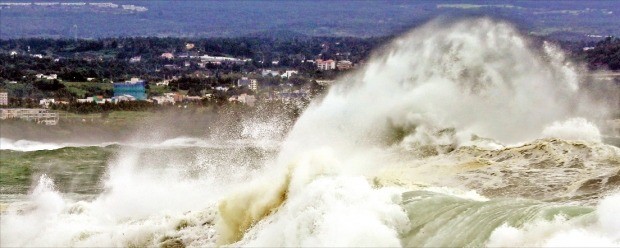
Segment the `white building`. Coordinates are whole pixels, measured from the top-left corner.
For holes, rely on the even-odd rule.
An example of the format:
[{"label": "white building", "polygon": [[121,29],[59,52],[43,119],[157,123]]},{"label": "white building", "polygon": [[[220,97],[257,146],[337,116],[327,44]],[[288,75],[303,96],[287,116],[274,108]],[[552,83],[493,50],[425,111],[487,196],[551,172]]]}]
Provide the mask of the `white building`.
[{"label": "white building", "polygon": [[219,86],[215,87],[215,90],[220,91],[227,92],[229,89],[229,87],[222,86]]},{"label": "white building", "polygon": [[155,96],[150,98],[156,102],[156,103],[160,105],[167,104],[175,104],[175,100],[174,97],[167,95],[163,95],[165,96]]},{"label": "white building", "polygon": [[0,119],[11,119],[15,118],[29,121],[33,121],[37,123],[48,125],[55,125],[58,123],[59,117],[58,113],[50,111],[46,109],[41,109],[19,108],[9,108],[7,109],[0,109]]},{"label": "white building", "polygon": [[55,99],[51,98],[49,99],[42,99],[39,101],[39,105],[44,108],[49,108],[50,106],[51,105],[55,103]]},{"label": "white building", "polygon": [[320,70],[332,70],[336,68],[336,62],[333,60],[325,60],[318,59],[316,62],[317,68]]},{"label": "white building", "polygon": [[264,76],[271,76],[273,77],[278,76],[281,74],[278,71],[266,69],[264,69],[261,71],[261,75]]},{"label": "white building", "polygon": [[168,59],[172,59],[174,58],[174,54],[167,52],[168,53],[163,53],[161,54],[161,58]]},{"label": "white building", "polygon": [[39,74],[35,75],[37,77],[35,78],[44,79],[53,80],[58,78],[57,75],[58,74],[43,75],[45,74]]},{"label": "white building", "polygon": [[117,102],[128,101],[135,101],[137,100],[136,97],[135,97],[131,95],[123,95],[119,96],[116,96],[112,98],[112,102],[119,103]]},{"label": "white building", "polygon": [[6,92],[0,92],[0,105],[8,105],[8,93]]},{"label": "white building", "polygon": [[168,86],[170,81],[171,80],[162,80],[164,81],[157,82],[156,85],[159,86]]},{"label": "white building", "polygon": [[202,63],[203,62],[214,63],[218,64],[224,62],[229,62],[233,63],[242,64],[246,62],[251,61],[251,59],[241,59],[230,57],[218,56],[214,56],[204,55],[200,57]]},{"label": "white building", "polygon": [[337,62],[337,68],[340,70],[348,70],[353,68],[353,63],[347,60],[342,60]]},{"label": "white building", "polygon": [[246,86],[250,89],[254,91],[256,91],[258,88],[258,83],[256,79],[250,79],[246,77],[243,77],[237,81],[237,86],[240,87]]},{"label": "white building", "polygon": [[130,58],[129,62],[132,63],[136,63],[141,61],[141,56],[136,56],[131,58]]},{"label": "white building", "polygon": [[244,93],[242,94],[230,97],[228,100],[231,102],[235,101],[238,102],[251,106],[254,106],[256,101],[256,97],[252,95],[249,95]]},{"label": "white building", "polygon": [[290,78],[292,75],[297,74],[298,74],[298,71],[296,70],[288,70],[284,72],[281,76],[283,78]]},{"label": "white building", "polygon": [[253,80],[249,83],[251,84],[247,87],[251,90],[256,91],[258,90],[258,84],[257,80]]}]

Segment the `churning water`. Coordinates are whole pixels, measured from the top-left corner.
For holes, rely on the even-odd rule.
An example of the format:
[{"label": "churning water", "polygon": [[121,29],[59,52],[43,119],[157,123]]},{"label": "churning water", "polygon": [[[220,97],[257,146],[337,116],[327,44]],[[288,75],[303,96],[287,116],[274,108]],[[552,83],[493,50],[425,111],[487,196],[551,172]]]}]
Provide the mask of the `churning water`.
[{"label": "churning water", "polygon": [[[165,141],[120,144],[108,163],[101,190],[82,200],[60,192],[51,177],[41,176],[35,188],[21,200],[3,206],[1,241],[3,246],[329,246],[620,246],[620,193],[620,149],[601,143],[601,134],[592,120],[606,116],[605,106],[584,94],[582,84],[584,72],[552,44],[534,45],[509,24],[482,18],[451,23],[430,23],[399,38],[376,53],[363,68],[340,79],[321,100],[311,104],[283,139],[274,134],[284,130],[271,123],[247,122],[246,140],[209,141],[186,138]],[[30,144],[61,152],[64,146],[11,141],[4,139],[1,146],[24,153],[34,152]],[[87,147],[93,151],[107,147]]]}]

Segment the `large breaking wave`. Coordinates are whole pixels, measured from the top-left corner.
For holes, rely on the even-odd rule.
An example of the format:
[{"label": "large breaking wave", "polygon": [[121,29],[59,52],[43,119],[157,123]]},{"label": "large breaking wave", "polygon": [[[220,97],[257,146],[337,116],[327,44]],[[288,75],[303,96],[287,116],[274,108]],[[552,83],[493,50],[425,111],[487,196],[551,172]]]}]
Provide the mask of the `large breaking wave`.
[{"label": "large breaking wave", "polygon": [[[62,197],[49,178],[42,177],[26,207],[10,206],[2,220],[2,246],[208,246],[217,245],[250,246],[553,246],[577,245],[620,246],[620,223],[612,217],[617,213],[620,182],[620,149],[602,144],[599,130],[591,120],[606,115],[605,106],[588,99],[581,89],[583,71],[567,59],[559,49],[550,44],[534,45],[509,24],[486,19],[475,19],[449,23],[430,23],[399,38],[376,53],[365,67],[339,80],[322,99],[311,104],[281,143],[278,154],[272,158],[243,165],[216,166],[206,163],[201,173],[188,175],[183,163],[169,165],[165,173],[150,171],[138,161],[140,146],[123,152],[112,162],[104,192],[93,200],[76,202]],[[196,154],[192,166],[208,157]]]}]

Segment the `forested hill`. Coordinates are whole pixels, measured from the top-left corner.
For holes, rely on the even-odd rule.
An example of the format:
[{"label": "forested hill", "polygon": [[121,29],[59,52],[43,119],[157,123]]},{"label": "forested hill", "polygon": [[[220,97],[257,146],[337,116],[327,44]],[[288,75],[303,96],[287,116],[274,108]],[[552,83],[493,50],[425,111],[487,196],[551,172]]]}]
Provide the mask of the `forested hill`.
[{"label": "forested hill", "polygon": [[33,37],[68,38],[87,39],[91,38],[141,36],[208,37],[234,37],[268,33],[278,35],[280,31],[287,30],[310,36],[339,36],[360,37],[383,36],[396,34],[436,18],[456,18],[466,16],[488,16],[511,21],[534,35],[553,36],[564,39],[582,40],[586,37],[620,36],[620,5],[615,1],[537,1],[533,0],[523,1],[498,0],[494,1],[472,0],[457,1],[441,0],[415,1],[302,0],[290,1],[169,1],[162,0],[152,1],[70,0],[11,0],[0,2],[0,39]]}]

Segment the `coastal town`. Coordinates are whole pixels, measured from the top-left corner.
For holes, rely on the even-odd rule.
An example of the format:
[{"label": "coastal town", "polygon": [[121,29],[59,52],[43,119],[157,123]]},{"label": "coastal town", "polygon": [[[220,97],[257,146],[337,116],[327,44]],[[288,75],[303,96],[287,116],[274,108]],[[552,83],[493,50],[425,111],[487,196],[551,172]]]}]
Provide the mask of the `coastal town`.
[{"label": "coastal town", "polygon": [[[19,119],[46,125],[56,125],[63,121],[63,113],[83,114],[102,113],[119,110],[124,111],[143,111],[151,109],[188,109],[212,106],[233,105],[251,108],[261,104],[280,104],[301,110],[315,97],[320,95],[341,76],[363,66],[372,49],[382,45],[384,38],[293,38],[277,38],[186,39],[150,38],[135,38],[88,40],[59,40],[37,39],[6,40],[0,42],[0,56],[3,62],[0,78],[0,120]],[[605,67],[618,70],[615,60],[595,57],[592,62],[587,61],[588,57],[620,44],[618,39],[608,38],[597,43],[571,43],[563,44],[575,58],[586,57],[586,61],[592,68]],[[602,121],[608,132],[620,135],[620,125],[617,118]],[[614,82],[618,80],[613,74],[605,74],[604,80]]]},{"label": "coastal town", "polygon": [[[257,62],[269,65],[251,70],[226,71],[219,68],[235,67],[242,68],[253,63],[252,59],[227,56],[213,56],[195,51],[195,44],[186,42],[180,52],[163,52],[160,56],[150,59],[159,61],[162,67],[155,69],[156,74],[163,71],[163,77],[146,79],[135,77],[120,81],[115,81],[105,78],[85,77],[81,80],[74,77],[52,73],[48,70],[35,72],[22,76],[23,80],[3,80],[4,87],[0,87],[0,119],[21,119],[47,125],[57,125],[60,119],[58,111],[65,109],[70,105],[90,106],[95,105],[116,105],[120,103],[142,102],[151,106],[176,106],[182,108],[202,103],[220,103],[238,104],[253,107],[258,103],[276,103],[300,106],[309,102],[312,97],[324,91],[326,87],[333,83],[336,76],[354,69],[364,63],[362,59],[355,63],[346,59],[322,59],[320,54],[317,59],[302,59],[297,66],[282,66],[278,60]],[[14,95],[11,91],[15,92],[30,79],[33,84],[57,85],[38,87],[44,91],[51,87],[51,91],[82,89],[89,88],[80,94],[69,94],[58,97],[43,96],[36,98],[29,95]],[[52,64],[62,63],[62,57],[32,53],[29,47],[25,50],[12,50],[3,56],[10,59],[27,59],[37,61],[46,61]],[[126,60],[131,66],[145,62],[141,56],[132,56]],[[91,59],[87,56],[79,59],[88,63]],[[197,90],[196,85],[201,85]]]}]

